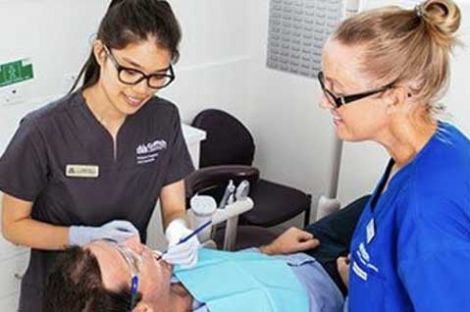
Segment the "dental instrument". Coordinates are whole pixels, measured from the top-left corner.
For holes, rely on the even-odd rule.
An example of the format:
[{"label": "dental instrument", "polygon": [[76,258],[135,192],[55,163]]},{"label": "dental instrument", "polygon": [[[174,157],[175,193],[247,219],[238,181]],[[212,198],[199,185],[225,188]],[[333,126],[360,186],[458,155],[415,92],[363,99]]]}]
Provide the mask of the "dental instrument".
[{"label": "dental instrument", "polygon": [[250,184],[248,180],[242,180],[236,189],[235,194],[235,200],[237,201],[244,200],[248,197],[250,186]]},{"label": "dental instrument", "polygon": [[[233,182],[233,180],[229,180],[229,182],[226,188],[223,196],[219,205],[220,210],[225,208],[227,204],[231,204],[230,201],[229,203],[231,195],[235,192],[235,186]],[[233,197],[232,199],[232,204],[233,202]]]},{"label": "dental instrument", "polygon": [[[208,226],[212,224],[212,220],[210,220],[198,227],[193,231],[189,234],[178,241],[177,245],[183,244],[193,237],[203,230]],[[160,254],[156,259],[156,261],[158,261],[168,252],[168,248],[167,250]]]}]

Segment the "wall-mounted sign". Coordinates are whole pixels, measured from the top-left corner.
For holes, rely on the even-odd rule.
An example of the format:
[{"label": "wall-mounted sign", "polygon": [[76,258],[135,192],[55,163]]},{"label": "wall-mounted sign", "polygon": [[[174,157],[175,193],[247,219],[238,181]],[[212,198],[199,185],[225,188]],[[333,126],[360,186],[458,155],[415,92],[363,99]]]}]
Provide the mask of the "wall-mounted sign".
[{"label": "wall-mounted sign", "polygon": [[15,61],[7,63],[0,64],[0,87],[2,87],[18,83],[27,80],[34,79],[33,67],[32,63],[27,59],[23,59]]}]

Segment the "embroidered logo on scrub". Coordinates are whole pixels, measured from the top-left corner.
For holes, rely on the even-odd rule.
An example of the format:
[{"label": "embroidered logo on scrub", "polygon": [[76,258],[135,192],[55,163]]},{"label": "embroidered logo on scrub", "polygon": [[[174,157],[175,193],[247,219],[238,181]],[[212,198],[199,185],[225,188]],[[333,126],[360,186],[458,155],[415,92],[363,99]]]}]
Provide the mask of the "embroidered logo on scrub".
[{"label": "embroidered logo on scrub", "polygon": [[352,270],[353,272],[363,280],[367,280],[368,277],[368,273],[362,268],[366,267],[368,271],[373,271],[377,273],[379,272],[379,269],[374,265],[370,262],[370,256],[368,252],[364,243],[361,243],[358,248],[353,255]]},{"label": "embroidered logo on scrub", "polygon": [[159,155],[160,151],[165,150],[167,147],[167,142],[164,140],[156,140],[154,141],[146,144],[142,144],[138,146],[136,150],[137,158],[137,164],[146,164],[144,163],[154,162]]}]

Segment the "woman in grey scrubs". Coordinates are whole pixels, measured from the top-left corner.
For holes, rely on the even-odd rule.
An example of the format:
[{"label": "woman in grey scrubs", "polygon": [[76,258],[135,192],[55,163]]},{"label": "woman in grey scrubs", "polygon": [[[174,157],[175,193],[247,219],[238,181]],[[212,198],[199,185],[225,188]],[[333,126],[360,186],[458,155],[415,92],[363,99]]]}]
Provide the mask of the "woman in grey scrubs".
[{"label": "woman in grey scrubs", "polygon": [[179,240],[190,232],[184,222],[185,206],[183,178],[194,169],[182,135],[179,115],[175,104],[154,95],[158,90],[169,85],[175,77],[172,65],[178,58],[178,45],[181,37],[179,25],[167,1],[147,0],[126,0],[112,2],[101,23],[89,58],[79,76],[84,75],[83,84],[78,90],[26,116],[23,120],[0,161],[0,188],[3,192],[3,236],[15,244],[31,247],[31,259],[21,285],[20,311],[40,311],[42,290],[47,276],[56,257],[66,246],[83,245],[97,239],[107,239],[119,242],[137,233],[145,242],[147,226],[158,197],[161,203],[166,232],[170,247],[165,259],[172,264],[192,265],[196,262],[198,242],[195,237],[183,244],[178,244]]}]

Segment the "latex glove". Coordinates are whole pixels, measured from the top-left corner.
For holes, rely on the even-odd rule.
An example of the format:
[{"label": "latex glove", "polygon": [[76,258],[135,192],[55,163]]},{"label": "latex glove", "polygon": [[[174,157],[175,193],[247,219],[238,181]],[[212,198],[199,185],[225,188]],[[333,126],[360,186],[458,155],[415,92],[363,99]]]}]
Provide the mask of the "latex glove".
[{"label": "latex glove", "polygon": [[167,252],[161,257],[167,262],[174,265],[180,265],[184,268],[190,268],[197,264],[198,257],[198,248],[200,247],[200,243],[196,235],[184,243],[179,243],[180,240],[193,232],[186,226],[184,219],[176,219],[171,221],[166,230],[165,234],[169,243]]},{"label": "latex glove", "polygon": [[82,246],[87,244],[95,240],[105,239],[114,241],[119,243],[126,240],[131,237],[135,235],[139,235],[139,233],[135,226],[131,222],[124,220],[115,220],[98,227],[86,226],[71,226],[69,229],[69,245],[75,245]]}]

